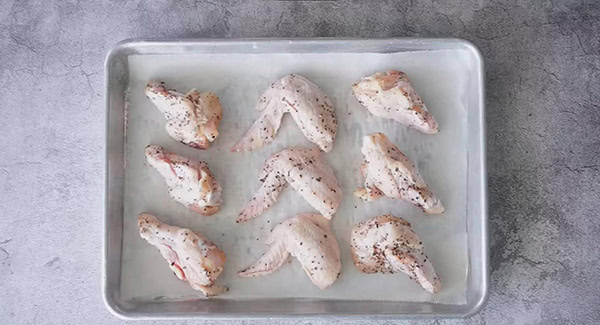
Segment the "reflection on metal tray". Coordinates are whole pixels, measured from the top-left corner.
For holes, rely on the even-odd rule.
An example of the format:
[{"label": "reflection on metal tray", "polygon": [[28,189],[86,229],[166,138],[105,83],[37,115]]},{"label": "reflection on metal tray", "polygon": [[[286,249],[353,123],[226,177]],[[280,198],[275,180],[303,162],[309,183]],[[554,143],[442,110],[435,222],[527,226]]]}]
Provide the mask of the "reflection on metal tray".
[{"label": "reflection on metal tray", "polygon": [[[103,293],[108,307],[117,315],[128,318],[215,318],[306,317],[323,318],[372,317],[387,318],[410,317],[458,317],[471,315],[483,307],[488,291],[487,210],[483,76],[482,58],[476,48],[468,42],[450,39],[331,39],[279,40],[257,39],[253,40],[208,40],[152,41],[137,40],[122,42],[110,51],[106,63],[107,138],[107,162]],[[436,50],[451,50],[461,62],[467,62],[468,69],[464,69],[464,93],[460,99],[465,111],[464,134],[461,151],[465,153],[464,172],[465,206],[460,208],[465,217],[467,257],[464,302],[459,304],[424,302],[392,302],[388,296],[376,297],[370,296],[363,300],[345,296],[342,291],[334,289],[326,291],[327,295],[269,296],[235,296],[235,286],[230,294],[214,299],[186,298],[186,295],[159,299],[163,292],[139,300],[123,289],[139,284],[129,281],[132,272],[139,271],[128,264],[122,264],[122,260],[131,261],[132,252],[137,246],[131,246],[132,237],[137,236],[131,226],[129,214],[139,213],[144,205],[132,208],[125,184],[135,169],[143,166],[133,165],[126,137],[131,142],[139,141],[139,137],[133,138],[126,128],[126,120],[142,122],[133,110],[128,116],[126,99],[131,80],[139,76],[130,75],[132,58],[186,55],[226,55],[234,53],[244,56],[249,54],[265,56],[276,53],[351,56],[372,53],[400,54],[409,52],[423,55]],[[403,140],[412,145],[414,139],[435,139],[423,137],[415,138],[398,127],[397,141]],[[373,205],[367,205],[355,211],[373,216],[377,208]],[[335,170],[343,169],[336,160],[340,160],[335,151],[328,156]],[[388,133],[394,130],[395,124],[380,124],[374,119],[376,127],[385,127]],[[344,184],[348,193],[356,184],[351,178]],[[240,136],[243,130],[226,130],[224,134],[235,133],[232,137]],[[349,136],[341,132],[340,139],[347,145]],[[334,93],[333,96],[344,103],[345,97]],[[340,223],[347,214],[334,220]],[[227,146],[226,140],[221,139],[221,146]],[[341,238],[340,246],[344,245],[345,239]],[[349,267],[352,262],[342,260]],[[289,134],[283,142],[289,142]],[[277,150],[275,144],[269,150]],[[348,251],[347,247],[341,247],[342,251]],[[333,93],[335,88],[325,90]],[[338,107],[338,118],[342,115]],[[229,124],[225,119],[224,128]],[[260,161],[265,158],[263,151]],[[236,193],[236,198],[244,193]],[[152,142],[159,138],[151,137]]]}]

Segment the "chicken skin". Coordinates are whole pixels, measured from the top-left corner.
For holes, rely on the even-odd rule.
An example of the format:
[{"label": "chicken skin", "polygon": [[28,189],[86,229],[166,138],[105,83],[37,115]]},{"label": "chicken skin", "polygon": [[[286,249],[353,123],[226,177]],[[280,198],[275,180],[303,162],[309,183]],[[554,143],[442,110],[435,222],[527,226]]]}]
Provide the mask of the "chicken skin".
[{"label": "chicken skin", "polygon": [[421,98],[412,86],[406,75],[401,71],[390,70],[385,73],[378,72],[370,76],[364,77],[357,83],[352,86],[353,94],[363,106],[365,106],[370,113],[378,117],[396,120],[402,124],[420,131],[427,134],[433,134],[438,133],[438,125],[431,114],[427,109]]},{"label": "chicken skin", "polygon": [[200,214],[207,216],[216,213],[219,209],[222,202],[221,195],[222,189],[209,169],[206,163],[168,152],[161,147],[156,145],[148,145],[145,150],[145,155],[148,163],[163,176],[169,189],[169,193],[173,199]]},{"label": "chicken skin", "polygon": [[273,83],[268,90],[263,93],[256,108],[261,114],[241,140],[232,147],[230,151],[253,151],[271,142],[274,138],[280,126],[284,113],[290,113],[296,123],[308,140],[320,147],[323,151],[328,152],[332,149],[337,127],[337,121],[332,103],[319,87],[304,77],[296,74],[290,74]]},{"label": "chicken skin", "polygon": [[238,275],[244,277],[252,277],[266,275],[273,273],[287,261],[290,255],[297,258],[306,273],[314,284],[321,289],[325,289],[335,282],[339,276],[341,268],[340,250],[337,242],[331,230],[330,222],[321,215],[313,214],[304,214],[286,220],[274,227],[266,242],[270,246],[268,251],[254,264],[246,269],[239,272]]},{"label": "chicken skin", "polygon": [[152,102],[164,115],[167,120],[165,128],[169,135],[175,139],[189,146],[199,149],[207,149],[212,141],[214,141],[218,135],[218,127],[222,117],[222,109],[219,99],[214,93],[208,92],[200,93],[194,89],[185,94],[180,93],[175,90],[166,88],[163,82],[150,81],[146,87],[145,91],[146,95]]},{"label": "chicken skin", "polygon": [[161,254],[167,261],[170,267],[179,279],[188,282],[193,289],[202,291],[207,296],[215,296],[227,290],[227,288],[216,285],[214,283],[223,270],[226,258],[225,254],[217,246],[200,234],[189,229],[185,229],[169,225],[161,222],[153,215],[145,213],[138,216],[138,224],[140,236],[159,250]]},{"label": "chicken skin", "polygon": [[260,180],[263,184],[250,201],[245,205],[236,222],[245,222],[258,216],[271,207],[277,200],[280,194],[288,183],[313,207],[327,219],[331,219],[341,202],[342,192],[332,169],[326,162],[321,151],[316,148],[306,148],[299,147],[280,151],[266,160],[260,175]]},{"label": "chicken skin", "polygon": [[361,172],[365,178],[365,187],[355,190],[354,195],[366,201],[372,201],[383,196],[407,201],[420,208],[427,214],[440,214],[444,213],[444,207],[428,188],[415,166],[397,147],[393,145],[383,133],[375,133],[363,137],[362,151],[365,161],[361,167]]},{"label": "chicken skin", "polygon": [[418,283],[426,290],[431,293],[435,293],[441,291],[441,282],[428,258],[424,253],[423,245],[417,234],[411,228],[410,223],[403,219],[389,215],[382,215],[360,223],[353,228],[351,235],[351,248],[355,265],[362,273],[390,273],[403,272]]}]

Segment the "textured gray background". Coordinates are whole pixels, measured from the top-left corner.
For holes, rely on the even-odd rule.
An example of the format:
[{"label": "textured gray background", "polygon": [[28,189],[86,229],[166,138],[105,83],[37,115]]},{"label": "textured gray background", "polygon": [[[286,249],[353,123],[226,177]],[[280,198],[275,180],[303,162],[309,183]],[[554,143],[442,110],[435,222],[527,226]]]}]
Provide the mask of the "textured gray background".
[{"label": "textured gray background", "polygon": [[[182,1],[174,5],[164,1],[101,2],[0,0],[0,294],[0,324],[120,324],[105,308],[100,295],[100,265],[102,209],[103,59],[109,48],[120,40],[133,37],[228,37],[413,36],[460,37],[474,42],[484,54],[486,70],[491,249],[491,294],[487,307],[469,320],[428,320],[422,324],[591,324],[600,322],[600,284],[599,273],[600,223],[597,212],[600,193],[600,5],[598,1],[403,1],[361,2],[353,1]],[[299,320],[279,324],[305,323]]]}]

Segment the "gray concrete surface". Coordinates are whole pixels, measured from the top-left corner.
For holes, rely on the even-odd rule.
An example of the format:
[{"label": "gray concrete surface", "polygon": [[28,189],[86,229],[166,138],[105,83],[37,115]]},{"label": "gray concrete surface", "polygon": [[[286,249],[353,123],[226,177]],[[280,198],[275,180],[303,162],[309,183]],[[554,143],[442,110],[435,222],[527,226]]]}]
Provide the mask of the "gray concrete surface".
[{"label": "gray concrete surface", "polygon": [[[102,205],[103,62],[106,51],[119,40],[134,37],[225,37],[412,36],[461,37],[476,43],[485,57],[486,69],[491,250],[491,294],[487,307],[479,314],[467,320],[431,320],[419,322],[425,324],[592,324],[600,322],[600,282],[599,276],[600,220],[597,210],[600,194],[600,2],[596,1],[372,1],[368,2],[348,1],[120,1],[26,1],[0,0],[0,324],[120,324],[104,307],[100,294],[101,209]],[[307,323],[300,320],[278,324]]]}]

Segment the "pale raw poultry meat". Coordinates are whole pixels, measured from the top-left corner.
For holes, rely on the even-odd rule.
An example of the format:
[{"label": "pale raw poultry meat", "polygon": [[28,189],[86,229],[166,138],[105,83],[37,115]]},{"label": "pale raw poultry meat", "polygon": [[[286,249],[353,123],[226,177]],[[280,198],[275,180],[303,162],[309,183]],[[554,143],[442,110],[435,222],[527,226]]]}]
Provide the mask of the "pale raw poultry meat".
[{"label": "pale raw poultry meat", "polygon": [[304,214],[286,220],[274,227],[266,242],[269,247],[268,251],[251,266],[237,273],[243,277],[251,277],[267,275],[273,273],[287,261],[290,255],[297,258],[306,273],[314,284],[321,289],[325,289],[334,283],[340,274],[341,266],[340,252],[338,244],[331,230],[330,221],[318,214]]},{"label": "pale raw poultry meat", "polygon": [[154,145],[148,145],[145,150],[145,155],[148,163],[164,177],[171,197],[176,201],[202,215],[212,215],[218,211],[222,202],[221,194],[223,190],[209,169],[207,163],[168,152],[160,146]]},{"label": "pale raw poultry meat", "polygon": [[277,200],[280,194],[289,183],[306,201],[326,218],[330,220],[342,201],[342,192],[332,168],[326,162],[321,151],[316,148],[306,148],[298,147],[281,151],[271,156],[265,163],[260,175],[260,180],[263,184],[251,200],[247,203],[238,217],[237,222],[242,222],[250,220],[258,216],[271,207]]},{"label": "pale raw poultry meat", "polygon": [[304,77],[296,74],[290,74],[271,84],[270,88],[261,95],[256,109],[262,113],[239,142],[232,147],[230,151],[251,151],[260,148],[273,140],[280,126],[284,114],[289,113],[308,140],[317,145],[321,150],[328,152],[332,149],[337,127],[337,122],[333,105],[329,99],[319,87]]},{"label": "pale raw poultry meat", "polygon": [[360,223],[354,227],[351,233],[351,248],[355,265],[362,273],[393,273],[402,272],[418,283],[426,290],[431,293],[435,293],[441,291],[441,282],[428,258],[425,254],[423,245],[417,234],[412,229],[410,223],[403,219],[389,215],[382,215]]},{"label": "pale raw poultry meat", "polygon": [[168,134],[176,140],[192,147],[199,149],[207,149],[210,145],[218,136],[218,127],[222,117],[222,108],[219,99],[216,94],[209,92],[200,93],[194,89],[190,90],[186,95],[175,90],[166,88],[163,82],[150,81],[145,89],[146,95],[152,102],[164,115],[167,121],[165,128]]},{"label": "pale raw poultry meat", "polygon": [[439,199],[431,192],[413,163],[382,133],[375,133],[363,137],[362,153],[365,161],[361,167],[361,172],[365,180],[365,187],[355,190],[354,195],[367,201],[371,201],[384,196],[407,201],[420,208],[427,214],[442,214],[445,210]]},{"label": "pale raw poultry meat", "polygon": [[402,72],[394,70],[390,70],[384,73],[378,72],[370,76],[364,77],[357,83],[352,86],[353,94],[363,106],[365,106],[370,113],[378,117],[395,120],[406,126],[416,129],[427,134],[433,134],[438,133],[438,125],[422,100],[415,90],[405,74]]},{"label": "pale raw poultry meat", "polygon": [[189,229],[181,228],[163,223],[151,214],[143,213],[138,218],[139,235],[149,243],[157,248],[177,277],[181,280],[188,282],[193,289],[202,291],[207,296],[215,296],[227,290],[227,288],[213,284],[223,271],[226,259],[225,253],[213,243],[200,234]]}]

